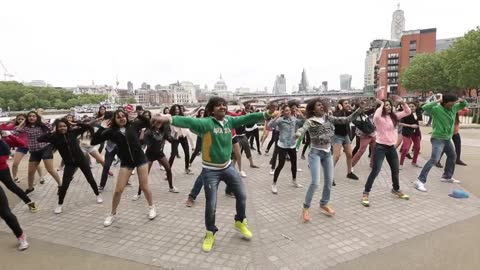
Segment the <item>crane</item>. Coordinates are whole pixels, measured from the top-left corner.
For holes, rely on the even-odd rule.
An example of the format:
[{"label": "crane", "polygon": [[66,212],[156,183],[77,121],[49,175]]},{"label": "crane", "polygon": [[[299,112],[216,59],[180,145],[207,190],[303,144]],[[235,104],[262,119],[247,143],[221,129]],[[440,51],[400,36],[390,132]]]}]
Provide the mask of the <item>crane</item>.
[{"label": "crane", "polygon": [[4,74],[3,72],[4,77],[4,81],[7,81],[7,78],[11,78],[10,79],[14,76],[13,75],[8,73],[8,71],[2,61],[0,59],[0,64],[4,70]]}]

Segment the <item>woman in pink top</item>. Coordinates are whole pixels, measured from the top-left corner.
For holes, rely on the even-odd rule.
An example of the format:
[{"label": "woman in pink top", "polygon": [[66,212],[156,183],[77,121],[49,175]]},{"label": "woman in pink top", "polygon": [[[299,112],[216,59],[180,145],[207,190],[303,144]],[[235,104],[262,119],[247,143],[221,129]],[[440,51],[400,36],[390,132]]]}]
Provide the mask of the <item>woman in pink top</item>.
[{"label": "woman in pink top", "polygon": [[395,145],[397,141],[398,132],[397,131],[397,126],[401,118],[408,116],[411,112],[410,108],[406,105],[401,97],[396,97],[396,101],[402,105],[403,111],[397,113],[393,112],[393,103],[389,100],[382,101],[377,98],[378,107],[375,112],[373,119],[376,129],[377,134],[376,139],[376,143],[374,153],[373,168],[367,179],[363,193],[362,204],[367,207],[369,206],[369,194],[375,179],[380,172],[384,159],[386,158],[391,170],[392,178],[392,193],[402,199],[408,200],[409,196],[400,192],[399,177],[399,160]]}]

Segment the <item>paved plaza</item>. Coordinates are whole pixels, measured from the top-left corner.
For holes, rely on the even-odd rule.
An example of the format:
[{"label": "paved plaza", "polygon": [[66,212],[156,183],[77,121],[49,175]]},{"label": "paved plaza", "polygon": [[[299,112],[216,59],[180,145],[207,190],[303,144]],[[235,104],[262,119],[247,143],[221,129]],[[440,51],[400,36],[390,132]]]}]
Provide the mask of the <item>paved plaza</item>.
[{"label": "paved plaza", "polygon": [[[50,177],[44,185],[38,185],[31,198],[39,203],[39,213],[31,214],[23,203],[16,204],[14,212],[30,237],[54,243],[130,260],[166,269],[325,269],[394,244],[480,214],[480,200],[472,195],[469,199],[459,200],[446,196],[458,185],[439,182],[441,171],[433,167],[428,180],[428,193],[421,193],[415,190],[411,182],[418,176],[420,169],[409,166],[407,162],[400,176],[402,190],[411,196],[411,201],[403,201],[390,194],[391,184],[390,171],[386,163],[375,183],[370,196],[371,207],[365,208],[360,203],[364,183],[370,170],[365,155],[355,170],[361,181],[346,180],[345,159],[341,158],[335,171],[337,186],[332,189],[331,204],[338,214],[333,218],[322,215],[318,207],[321,189],[317,190],[312,207],[312,221],[306,224],[301,221],[301,207],[310,178],[306,160],[299,160],[299,167],[304,171],[298,173],[297,180],[306,187],[299,189],[291,187],[290,163],[286,163],[278,182],[279,194],[274,196],[269,189],[273,176],[269,175],[268,157],[253,153],[255,162],[261,169],[249,169],[247,159],[242,160],[249,176],[243,179],[247,187],[247,215],[249,224],[254,236],[251,241],[245,241],[233,226],[236,200],[223,195],[224,184],[220,186],[217,207],[217,225],[219,229],[214,247],[210,253],[203,253],[201,248],[204,232],[204,198],[203,190],[193,208],[184,207],[187,195],[201,169],[199,157],[195,160],[193,168],[195,175],[184,175],[183,170],[183,158],[174,160],[174,185],[181,190],[178,194],[169,193],[163,172],[155,164],[150,176],[150,184],[159,216],[153,222],[147,219],[147,205],[144,197],[137,201],[130,200],[138,189],[137,175],[132,176],[133,187],[126,188],[119,207],[116,221],[111,227],[105,228],[103,222],[111,207],[112,192],[116,178],[111,176],[103,195],[105,203],[96,205],[94,195],[81,173],[76,174],[65,199],[64,212],[58,216],[53,213],[57,200],[55,183]],[[95,165],[93,171],[99,181],[101,171],[101,165]],[[118,167],[112,167],[112,171],[117,175]],[[0,230],[9,231],[2,223]]]}]

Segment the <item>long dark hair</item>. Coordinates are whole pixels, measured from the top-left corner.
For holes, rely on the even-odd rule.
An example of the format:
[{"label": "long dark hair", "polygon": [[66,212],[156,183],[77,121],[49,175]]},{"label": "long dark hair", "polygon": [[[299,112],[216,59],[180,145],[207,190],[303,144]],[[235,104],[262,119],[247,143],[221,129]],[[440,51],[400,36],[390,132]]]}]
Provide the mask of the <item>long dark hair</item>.
[{"label": "long dark hair", "polygon": [[[384,101],[383,99],[384,105],[387,101],[390,104],[392,109],[390,113],[387,113],[387,112],[384,106],[382,110],[382,117],[387,117],[385,116],[389,115],[392,121],[394,126],[398,126],[397,125],[399,121],[399,120],[396,115],[394,111],[394,105],[393,101],[389,99],[385,99]],[[379,106],[381,105],[377,105],[377,108],[381,107]]]},{"label": "long dark hair", "polygon": [[170,109],[167,107],[166,106],[163,110],[163,114],[167,114],[166,112],[168,109],[170,113]]},{"label": "long dark hair", "polygon": [[58,133],[59,131],[58,132],[58,127],[59,123],[64,123],[67,127],[67,132],[71,130],[71,126],[69,122],[66,118],[59,118],[61,119],[56,119],[53,124],[55,128],[55,132]]},{"label": "long dark hair", "polygon": [[[174,116],[175,115],[183,116],[184,115],[180,105],[177,104],[173,104],[170,109],[170,115]],[[176,114],[176,108],[178,108],[179,112],[180,113]]]},{"label": "long dark hair", "polygon": [[306,108],[306,117],[309,118],[314,117],[315,115],[315,107],[317,103],[318,102],[322,104],[324,108],[324,112],[326,116],[328,113],[329,108],[329,104],[326,100],[319,98],[315,98],[317,99],[313,99],[308,102]]},{"label": "long dark hair", "polygon": [[146,114],[148,114],[150,118],[149,119],[153,118],[152,117],[152,115],[151,111],[147,110],[145,110],[142,114],[143,117],[146,117]]},{"label": "long dark hair", "polygon": [[21,123],[18,122],[18,118],[21,117],[23,117],[26,122],[27,120],[27,115],[23,113],[19,114],[18,114],[15,119],[15,126],[17,126]]},{"label": "long dark hair", "polygon": [[[50,130],[41,120],[41,116],[35,111],[31,111],[27,113],[27,116],[26,121],[27,125],[32,125],[38,127],[40,127],[43,131],[48,132]],[[28,121],[28,115],[30,115],[31,114],[35,114],[37,118],[37,120],[33,124],[29,122]]]},{"label": "long dark hair", "polygon": [[[99,118],[105,115],[106,109],[106,107],[102,105],[103,106],[100,106],[96,115],[96,118]],[[100,114],[100,109],[103,109],[101,108],[105,109],[105,111],[103,115]]]},{"label": "long dark hair", "polygon": [[126,128],[129,124],[128,115],[124,110],[118,109],[113,114],[111,122],[111,127],[117,129],[121,128],[117,125],[116,120],[116,116],[120,113],[124,114],[126,118]]},{"label": "long dark hair", "polygon": [[205,109],[201,109],[197,111],[196,118],[201,118],[202,117],[201,114],[203,112],[205,116]]}]

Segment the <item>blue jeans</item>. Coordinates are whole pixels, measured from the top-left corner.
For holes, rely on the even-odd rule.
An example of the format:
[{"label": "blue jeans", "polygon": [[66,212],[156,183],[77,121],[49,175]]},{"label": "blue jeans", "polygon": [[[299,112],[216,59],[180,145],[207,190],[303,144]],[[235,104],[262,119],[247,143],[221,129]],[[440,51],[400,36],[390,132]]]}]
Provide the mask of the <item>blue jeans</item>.
[{"label": "blue jeans", "polygon": [[447,158],[442,177],[448,179],[452,178],[454,173],[456,159],[457,157],[451,140],[444,140],[435,138],[431,138],[432,149],[432,153],[430,158],[428,162],[424,166],[418,178],[422,183],[426,183],[428,174],[433,166],[439,161],[441,156],[443,152],[446,154]]},{"label": "blue jeans", "polygon": [[200,174],[196,179],[193,187],[188,196],[195,200],[198,195],[200,192],[203,186],[203,174]]},{"label": "blue jeans", "polygon": [[218,186],[220,181],[224,181],[230,191],[235,195],[236,203],[236,210],[235,221],[243,221],[246,217],[245,213],[246,211],[246,189],[238,173],[231,163],[227,168],[220,170],[214,170],[203,168],[201,174],[202,175],[205,192],[206,201],[205,212],[205,224],[208,231],[216,232],[218,230],[215,224],[215,218]]},{"label": "blue jeans", "polygon": [[329,203],[332,183],[334,175],[333,159],[332,158],[331,152],[327,152],[320,150],[312,148],[309,154],[309,165],[311,176],[311,183],[308,189],[305,197],[304,208],[310,208],[311,202],[313,198],[315,192],[319,185],[320,179],[320,164],[322,168],[324,176],[324,184],[323,188],[322,197],[320,201],[320,205],[325,205]]},{"label": "blue jeans", "polygon": [[376,143],[374,154],[373,167],[367,179],[364,189],[364,193],[368,193],[370,192],[374,182],[381,170],[384,159],[386,158],[391,170],[392,184],[393,190],[398,191],[400,190],[399,181],[399,160],[397,152],[395,146],[391,145],[393,146]]}]

